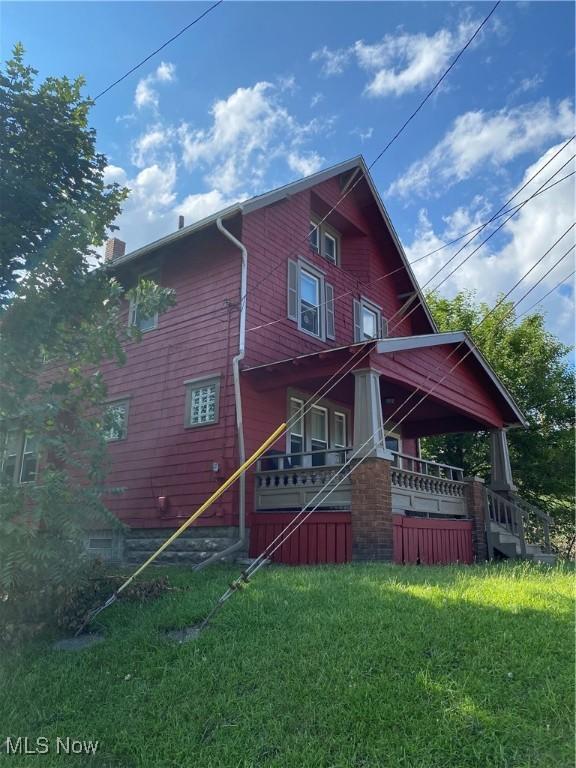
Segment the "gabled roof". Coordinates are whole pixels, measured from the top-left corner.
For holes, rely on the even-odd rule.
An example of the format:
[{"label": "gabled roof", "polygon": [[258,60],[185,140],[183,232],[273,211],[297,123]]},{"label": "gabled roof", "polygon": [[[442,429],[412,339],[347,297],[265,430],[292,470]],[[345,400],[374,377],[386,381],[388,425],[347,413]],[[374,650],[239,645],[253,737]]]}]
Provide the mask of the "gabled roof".
[{"label": "gabled roof", "polygon": [[458,331],[403,337],[392,337],[377,341],[376,346],[376,353],[383,354],[399,351],[404,351],[441,345],[463,344],[466,349],[478,362],[509,406],[518,419],[517,423],[526,428],[528,423],[520,408],[483,355],[465,331]]},{"label": "gabled roof", "polygon": [[334,177],[350,171],[359,170],[366,180],[385,225],[391,236],[400,256],[403,265],[420,303],[433,330],[438,331],[437,327],[408,261],[402,245],[371,176],[363,157],[360,155],[343,162],[263,194],[229,206],[203,219],[113,260],[112,266],[120,266],[147,255],[160,248],[164,247],[187,237],[215,223],[217,219],[225,219],[237,214],[247,214],[310,188]]}]

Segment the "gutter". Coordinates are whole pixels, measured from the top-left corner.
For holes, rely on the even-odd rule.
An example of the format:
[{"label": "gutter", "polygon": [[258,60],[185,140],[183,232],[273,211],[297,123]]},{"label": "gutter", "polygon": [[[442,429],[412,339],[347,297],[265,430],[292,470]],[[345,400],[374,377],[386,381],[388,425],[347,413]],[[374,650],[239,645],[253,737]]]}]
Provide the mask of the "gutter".
[{"label": "gutter", "polygon": [[[243,415],[240,380],[240,363],[245,356],[246,317],[247,265],[247,248],[225,228],[222,222],[222,214],[216,220],[216,226],[221,233],[240,250],[242,262],[240,295],[241,299],[239,337],[239,350],[232,360],[238,447],[240,466],[246,461],[243,420]],[[245,503],[246,491],[245,472],[239,476],[239,540],[222,551],[216,553],[194,567],[196,572],[240,549],[246,544],[246,516]],[[243,210],[240,205],[239,209],[242,214]]]}]

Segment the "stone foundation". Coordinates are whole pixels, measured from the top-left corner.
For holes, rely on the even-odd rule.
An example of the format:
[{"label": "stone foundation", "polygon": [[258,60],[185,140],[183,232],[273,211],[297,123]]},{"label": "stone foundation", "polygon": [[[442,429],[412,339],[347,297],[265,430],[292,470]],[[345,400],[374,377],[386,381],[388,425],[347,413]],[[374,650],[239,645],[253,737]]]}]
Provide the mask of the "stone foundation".
[{"label": "stone foundation", "polygon": [[353,560],[360,561],[378,560],[393,561],[393,535],[390,461],[374,457],[365,459],[360,465],[355,468],[351,476],[352,482],[351,522],[352,532],[352,552]]},{"label": "stone foundation", "polygon": [[[159,548],[176,529],[168,528],[152,528],[148,529],[127,529],[123,531],[91,531],[87,538],[87,550],[89,555],[111,564],[126,565],[137,565],[142,563]],[[208,527],[204,526],[188,529],[162,553],[155,562],[160,565],[174,564],[191,565],[198,564],[217,552],[222,551],[238,540],[238,527],[232,526]],[[246,556],[248,545],[244,548],[231,554],[231,559]]]}]

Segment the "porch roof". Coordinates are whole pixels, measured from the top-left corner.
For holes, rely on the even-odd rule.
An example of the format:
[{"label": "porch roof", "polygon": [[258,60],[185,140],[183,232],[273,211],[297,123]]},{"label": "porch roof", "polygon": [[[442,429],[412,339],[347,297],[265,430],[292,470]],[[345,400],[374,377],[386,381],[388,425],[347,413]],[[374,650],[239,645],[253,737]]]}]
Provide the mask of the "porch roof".
[{"label": "porch roof", "polygon": [[[276,373],[280,378],[274,377],[277,383],[295,383],[298,377],[320,380],[333,375],[346,365],[346,358],[365,346],[367,354],[361,356],[351,369],[374,367],[389,384],[422,389],[422,393],[428,393],[432,401],[440,401],[464,415],[468,413],[471,419],[487,426],[497,421],[506,426],[528,426],[524,415],[504,385],[465,332],[451,332],[404,337],[395,337],[334,347],[244,368],[242,372],[256,376],[263,384],[267,373]],[[487,415],[487,407],[500,415],[495,419],[481,417],[483,411]],[[465,360],[469,361],[464,366],[460,365],[452,372],[452,367]],[[447,356],[438,347],[450,348]],[[451,361],[451,357],[456,351],[459,355]],[[485,402],[479,409],[479,399]]]}]

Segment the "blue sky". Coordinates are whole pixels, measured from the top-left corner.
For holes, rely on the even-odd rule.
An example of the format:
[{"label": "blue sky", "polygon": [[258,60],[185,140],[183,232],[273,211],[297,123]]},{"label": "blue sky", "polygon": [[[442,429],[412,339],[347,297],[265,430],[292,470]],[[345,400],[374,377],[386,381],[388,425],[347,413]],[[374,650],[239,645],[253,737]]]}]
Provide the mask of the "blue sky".
[{"label": "blue sky", "polygon": [[[237,2],[227,1],[98,102],[91,113],[100,149],[110,161],[109,178],[126,183],[134,191],[118,224],[130,250],[175,229],[178,215],[184,213],[187,224],[243,197],[259,193],[362,152],[369,164],[432,85],[492,5],[484,3]],[[411,260],[417,258],[489,218],[574,132],[574,5],[568,2],[503,2],[484,32],[406,131],[373,169],[374,178]],[[42,75],[85,75],[87,94],[95,95],[210,5],[181,2],[96,2],[28,3],[2,3],[1,40],[3,59],[15,41],[23,41],[29,61]],[[441,287],[445,293],[472,287],[488,302],[508,287],[559,237],[574,219],[574,176],[529,204]],[[573,340],[574,290],[571,283],[556,291],[545,304],[549,327],[570,344]],[[514,201],[520,202],[555,173],[554,182],[573,170],[574,141]],[[422,284],[455,252],[453,247],[423,259],[414,267]],[[527,307],[573,269],[569,256],[520,307]],[[550,266],[574,241],[566,237],[541,267]]]}]

